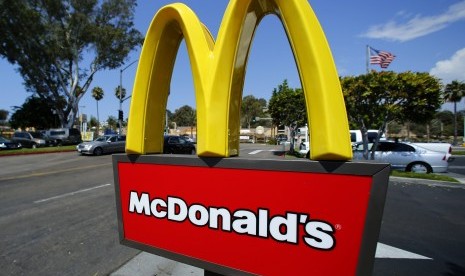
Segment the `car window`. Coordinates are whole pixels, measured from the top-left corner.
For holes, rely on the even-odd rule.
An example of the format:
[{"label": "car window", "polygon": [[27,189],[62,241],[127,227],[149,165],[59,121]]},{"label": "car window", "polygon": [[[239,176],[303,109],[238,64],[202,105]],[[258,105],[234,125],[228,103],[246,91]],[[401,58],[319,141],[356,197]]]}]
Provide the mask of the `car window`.
[{"label": "car window", "polygon": [[405,144],[399,143],[395,143],[394,146],[393,151],[402,152],[415,152],[415,150],[412,146]]},{"label": "car window", "polygon": [[37,132],[31,132],[31,136],[34,138],[43,138],[43,135],[41,133]]},{"label": "car window", "polygon": [[371,143],[373,143],[376,138],[377,138],[378,134],[379,133],[372,132],[368,132],[367,135],[368,141]]},{"label": "car window", "polygon": [[[363,143],[360,143],[356,145],[354,150],[357,151],[363,151]],[[372,143],[368,143],[367,146],[368,146],[368,150],[370,151],[373,145]]]},{"label": "car window", "polygon": [[108,141],[113,142],[117,141],[117,137],[115,136],[111,137]]},{"label": "car window", "polygon": [[24,138],[30,139],[29,138],[29,136],[25,133],[18,133],[17,137]]},{"label": "car window", "polygon": [[179,137],[175,136],[176,137],[170,137],[168,141],[169,144],[178,144],[179,142]]},{"label": "car window", "polygon": [[379,143],[377,147],[377,150],[375,151],[380,151],[384,152],[393,151],[395,147],[395,144],[393,143]]},{"label": "car window", "polygon": [[70,135],[80,135],[80,133],[78,129],[70,129],[69,131]]},{"label": "car window", "polygon": [[350,133],[351,137],[351,142],[356,142],[356,134],[354,133]]},{"label": "car window", "polygon": [[182,144],[186,144],[187,142],[187,140],[183,137],[179,137],[179,143]]},{"label": "car window", "polygon": [[126,140],[126,136],[120,136],[116,138],[118,139],[116,140],[121,141],[125,141]]}]

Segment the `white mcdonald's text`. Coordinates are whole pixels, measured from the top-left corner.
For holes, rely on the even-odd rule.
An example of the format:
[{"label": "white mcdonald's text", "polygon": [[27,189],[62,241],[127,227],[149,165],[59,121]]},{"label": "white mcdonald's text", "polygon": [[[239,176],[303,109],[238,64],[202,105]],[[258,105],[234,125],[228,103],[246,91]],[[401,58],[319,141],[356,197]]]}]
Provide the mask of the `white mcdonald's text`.
[{"label": "white mcdonald's text", "polygon": [[271,238],[278,242],[281,242],[298,245],[299,241],[299,224],[303,225],[304,233],[302,237],[303,242],[308,246],[316,249],[325,250],[330,250],[335,247],[336,241],[334,236],[335,228],[330,224],[321,220],[311,220],[309,214],[293,212],[287,212],[283,215],[276,215],[270,216],[270,211],[265,208],[258,208],[256,212],[245,209],[239,209],[232,211],[225,207],[207,207],[200,204],[195,204],[189,205],[182,199],[178,197],[170,196],[165,199],[159,198],[150,198],[149,193],[141,193],[140,197],[136,191],[130,191],[129,212],[148,216],[152,216],[157,219],[167,219],[168,221],[181,222],[188,221],[193,225],[199,227],[207,227],[211,229],[240,234],[254,236],[261,238]]}]

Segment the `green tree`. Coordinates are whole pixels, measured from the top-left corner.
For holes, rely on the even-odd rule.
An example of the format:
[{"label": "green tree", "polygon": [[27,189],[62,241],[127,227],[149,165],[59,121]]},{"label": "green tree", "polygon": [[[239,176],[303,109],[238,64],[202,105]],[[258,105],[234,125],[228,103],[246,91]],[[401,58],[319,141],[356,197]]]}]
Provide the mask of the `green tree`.
[{"label": "green tree", "polygon": [[96,124],[97,129],[97,133],[99,133],[100,129],[99,128],[100,123],[99,116],[99,107],[98,102],[103,98],[104,94],[104,92],[102,88],[97,86],[92,89],[92,97],[96,100],[97,108],[97,126]]},{"label": "green tree", "polygon": [[453,136],[454,134],[454,122],[455,114],[452,112],[448,110],[442,110],[444,111],[437,112],[435,116],[435,119],[439,121],[439,124],[437,126],[438,128],[434,131],[439,134],[439,137],[446,136]]},{"label": "green tree", "polygon": [[273,123],[278,126],[281,125],[289,126],[294,125],[301,126],[307,124],[307,116],[304,93],[300,88],[296,89],[293,89],[288,86],[287,80],[284,80],[282,84],[278,85],[278,87],[273,89],[272,96],[269,102],[268,111],[273,120]]},{"label": "green tree", "polygon": [[116,117],[112,116],[109,116],[107,119],[107,123],[111,130],[115,130],[117,129],[117,125],[118,121],[117,121]]},{"label": "green tree", "polygon": [[0,123],[3,124],[5,123],[8,117],[9,113],[7,110],[0,109]]},{"label": "green tree", "polygon": [[169,110],[167,109],[165,113],[165,133],[168,134],[169,134],[169,130],[170,128],[174,128],[172,123],[173,121],[173,113]]},{"label": "green tree", "polygon": [[10,119],[10,123],[13,128],[19,128],[34,127],[37,129],[47,129],[55,127],[58,127],[59,122],[58,117],[54,112],[53,107],[46,99],[35,97],[29,97],[21,107],[16,107],[15,110]]},{"label": "green tree", "polygon": [[[120,99],[123,100],[126,96],[126,90],[125,88],[118,85],[115,89],[115,96],[119,101]],[[120,94],[121,92],[121,96],[120,98]]]},{"label": "green tree", "polygon": [[[356,76],[350,76],[341,78],[341,83],[343,91],[349,119],[351,123],[351,127],[356,127],[361,130],[365,149],[364,155],[368,160],[368,145],[367,129],[372,128],[378,129],[379,137],[383,135],[385,131],[386,125],[389,121],[396,121],[402,124],[406,122],[421,123],[425,123],[430,121],[441,104],[441,85],[438,79],[426,73],[415,73],[411,72],[397,73],[390,71],[379,72],[373,71],[367,74]],[[372,160],[374,157],[374,151],[380,139],[376,139],[371,156]]]},{"label": "green tree", "polygon": [[278,85],[278,87],[273,89],[272,97],[270,99],[268,107],[268,111],[273,121],[276,126],[284,125],[289,127],[291,130],[291,144],[290,151],[294,151],[294,140],[295,130],[297,127],[305,125],[307,122],[307,114],[305,102],[305,98],[302,88],[293,89],[288,86],[287,80],[284,80],[282,84]]},{"label": "green tree", "polygon": [[449,102],[453,102],[454,104],[454,137],[453,144],[456,145],[457,143],[457,133],[458,135],[457,126],[457,103],[461,101],[461,100],[465,95],[465,83],[455,80],[445,86],[444,95],[444,100]]},{"label": "green tree", "polygon": [[192,127],[196,125],[196,110],[189,106],[188,105],[184,105],[178,109],[177,108],[173,114],[173,121],[177,123],[175,124],[178,126],[188,126]]},{"label": "green tree", "polygon": [[250,129],[252,123],[255,122],[255,118],[258,117],[263,117],[264,113],[263,109],[266,108],[266,100],[264,99],[258,99],[251,95],[247,95],[249,96],[245,96],[242,100],[241,109],[241,114],[240,118],[242,127],[246,127]]},{"label": "green tree", "polygon": [[90,119],[88,123],[88,127],[91,128],[95,128],[93,127],[97,128],[99,124],[98,119],[96,117],[92,116],[90,116]]},{"label": "green tree", "polygon": [[16,66],[23,78],[27,91],[46,100],[54,106],[62,126],[71,127],[78,111],[79,102],[89,88],[95,74],[99,71],[118,68],[123,64],[128,54],[142,42],[143,38],[140,32],[133,27],[133,15],[137,0],[119,0],[85,1],[63,0],[44,1],[24,0],[5,0],[0,2],[0,55],[5,57],[11,63]]}]

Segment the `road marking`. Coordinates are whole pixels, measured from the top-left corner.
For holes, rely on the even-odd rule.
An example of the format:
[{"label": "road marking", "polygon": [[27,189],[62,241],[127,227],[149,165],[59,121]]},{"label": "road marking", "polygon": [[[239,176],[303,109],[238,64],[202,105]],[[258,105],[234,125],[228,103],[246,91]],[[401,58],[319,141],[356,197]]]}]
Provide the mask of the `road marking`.
[{"label": "road marking", "polygon": [[257,150],[247,153],[253,155],[263,151],[264,150]]},{"label": "road marking", "polygon": [[63,194],[56,196],[51,197],[35,201],[33,202],[36,203],[41,203],[53,200],[62,198],[80,193],[86,192],[97,189],[112,185],[113,184],[104,184],[102,185],[96,186],[68,193]]},{"label": "road marking", "polygon": [[428,260],[432,260],[432,258],[431,258],[417,254],[407,251],[394,247],[382,243],[378,243],[376,251],[375,258],[397,259],[415,259]]}]

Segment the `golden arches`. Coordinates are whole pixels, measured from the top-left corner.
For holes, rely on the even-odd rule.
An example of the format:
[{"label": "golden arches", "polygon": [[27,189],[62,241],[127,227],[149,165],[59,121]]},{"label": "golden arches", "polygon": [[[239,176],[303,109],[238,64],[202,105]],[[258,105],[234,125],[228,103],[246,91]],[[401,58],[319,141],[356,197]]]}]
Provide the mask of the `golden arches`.
[{"label": "golden arches", "polygon": [[180,42],[185,39],[192,69],[197,107],[197,152],[199,156],[212,157],[226,157],[239,154],[239,115],[246,65],[250,47],[256,27],[264,16],[271,13],[277,15],[283,23],[295,57],[306,100],[310,130],[311,159],[320,160],[349,160],[352,155],[345,106],[336,69],[323,32],[307,0],[231,0],[226,11],[215,43],[208,30],[199,20],[191,9],[180,3],[165,6],[157,12],[149,28],[139,61],[132,97],[128,128],[126,152],[132,154],[161,153],[163,149],[163,139],[164,115],[174,63]]}]

